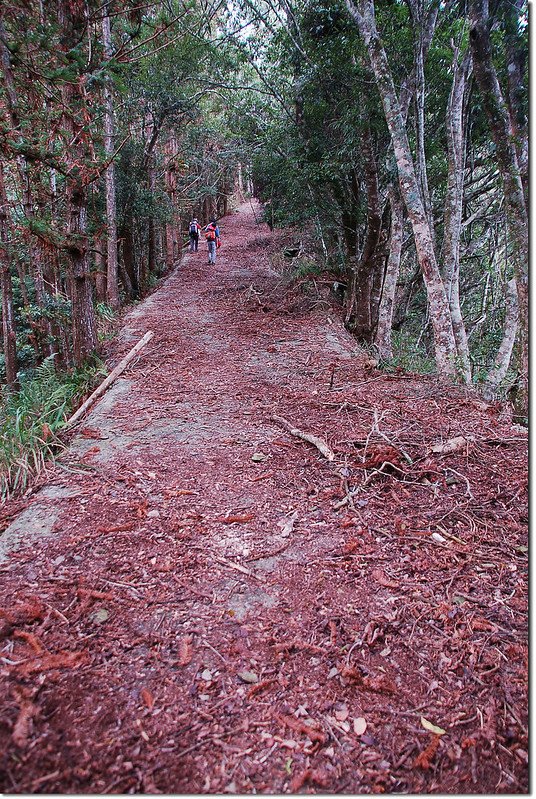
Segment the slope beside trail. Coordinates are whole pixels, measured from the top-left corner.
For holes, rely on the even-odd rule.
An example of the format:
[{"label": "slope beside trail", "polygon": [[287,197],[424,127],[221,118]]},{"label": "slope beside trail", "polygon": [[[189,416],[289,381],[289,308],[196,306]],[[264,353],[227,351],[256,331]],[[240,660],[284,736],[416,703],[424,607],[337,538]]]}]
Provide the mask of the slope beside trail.
[{"label": "slope beside trail", "polygon": [[[514,793],[527,791],[527,440],[502,409],[427,376],[377,371],[360,352],[324,296],[291,288],[270,267],[274,238],[246,204],[222,221],[223,245],[215,268],[208,267],[203,243],[150,298],[130,312],[109,356],[112,367],[149,328],[156,336],[80,425],[67,450],[22,507],[5,507],[0,547],[0,790],[10,793],[368,793],[399,792]],[[274,416],[326,440],[336,457],[329,462],[316,447],[289,433]],[[454,438],[453,451],[432,451]]]}]

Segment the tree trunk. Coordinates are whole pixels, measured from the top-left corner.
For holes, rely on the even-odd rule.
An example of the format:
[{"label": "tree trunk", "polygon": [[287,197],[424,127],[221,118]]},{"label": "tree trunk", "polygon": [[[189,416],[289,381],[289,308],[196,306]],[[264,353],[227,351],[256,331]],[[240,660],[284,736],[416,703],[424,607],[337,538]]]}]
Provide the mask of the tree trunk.
[{"label": "tree trunk", "polygon": [[425,34],[424,27],[424,12],[422,0],[408,0],[409,7],[413,25],[414,41],[415,85],[415,119],[416,141],[416,155],[415,164],[417,180],[420,188],[423,204],[429,223],[433,243],[435,248],[435,234],[433,222],[433,213],[428,183],[425,144],[425,100],[426,88],[424,70]]},{"label": "tree trunk", "polygon": [[382,289],[389,255],[390,235],[390,217],[391,211],[389,201],[387,197],[382,213],[380,235],[372,258],[371,269],[370,315],[370,330],[367,340],[371,342],[374,340],[375,332],[378,324],[379,314],[379,307],[381,299]]},{"label": "tree trunk", "polygon": [[166,176],[166,187],[170,202],[171,211],[170,216],[170,220],[166,225],[166,265],[169,272],[180,258],[179,233],[179,223],[177,211],[177,168],[176,159],[178,147],[176,138],[173,131],[166,143],[165,151],[167,159]]},{"label": "tree trunk", "polygon": [[471,26],[470,39],[473,56],[474,72],[495,146],[495,153],[502,179],[512,258],[518,294],[520,354],[519,363],[520,370],[518,390],[515,403],[517,414],[525,419],[528,415],[529,334],[528,299],[528,262],[529,258],[528,217],[511,120],[491,57],[491,44],[488,23],[488,0],[471,0],[470,9]]},{"label": "tree trunk", "polygon": [[506,313],[503,337],[492,368],[486,378],[483,390],[483,395],[486,400],[492,400],[505,377],[509,367],[517,333],[518,323],[518,307],[517,290],[515,278],[513,278],[507,283],[506,300]]},{"label": "tree trunk", "polygon": [[[120,301],[118,283],[118,257],[115,168],[113,159],[114,147],[114,129],[113,96],[110,80],[107,76],[104,86],[104,149],[106,160],[108,164],[105,174],[105,185],[107,236],[106,244],[107,250],[107,302],[115,310],[119,309]],[[102,33],[105,58],[110,59],[113,54],[112,48],[110,18],[105,10],[102,20]]]},{"label": "tree trunk", "polygon": [[[24,156],[17,154],[15,160],[20,186],[23,207],[28,226],[23,229],[24,244],[27,251],[31,274],[34,281],[36,300],[39,307],[44,310],[46,302],[43,278],[42,246],[34,240],[35,225],[34,202],[32,195],[32,180],[28,161]],[[0,60],[6,101],[5,106],[13,132],[17,132],[19,144],[24,142],[23,136],[19,132],[21,128],[21,119],[19,111],[18,99],[11,57],[11,52],[7,44],[7,36],[0,10]],[[31,320],[32,336],[37,358],[39,359],[49,354],[50,323],[44,312],[37,320]],[[28,297],[25,285],[21,285],[21,290],[26,304],[28,304]],[[19,278],[23,269],[22,265],[19,269]]]},{"label": "tree trunk", "polygon": [[10,259],[8,249],[9,233],[8,201],[5,187],[2,162],[0,160],[0,286],[2,293],[2,317],[3,345],[5,364],[6,381],[8,386],[15,386],[17,379],[17,364],[16,333],[14,315],[12,281],[10,267]]},{"label": "tree trunk", "polygon": [[95,268],[95,287],[96,301],[99,303],[107,303],[107,271],[104,256],[105,241],[100,237],[95,239],[95,254],[94,258]]},{"label": "tree trunk", "polygon": [[[80,366],[95,353],[97,346],[96,324],[93,303],[91,278],[89,264],[87,225],[87,191],[81,166],[88,157],[86,137],[83,132],[86,109],[81,80],[72,80],[64,84],[63,91],[64,127],[70,145],[67,152],[69,172],[65,184],[68,219],[68,241],[65,249],[68,259],[68,275],[70,282],[72,309],[73,354],[75,366]],[[62,31],[62,45],[66,55],[77,45],[86,26],[85,5],[73,3],[59,5],[60,24]]]},{"label": "tree trunk", "polygon": [[386,271],[383,284],[379,310],[375,341],[380,359],[387,360],[393,358],[391,335],[395,295],[400,266],[403,236],[403,228],[404,218],[403,205],[397,187],[391,186],[389,196],[391,211],[391,225],[390,248]]},{"label": "tree trunk", "polygon": [[[148,275],[155,275],[158,269],[157,258],[157,238],[156,221],[152,215],[148,221],[148,242],[147,262],[146,260],[147,267],[142,269],[140,277],[140,282],[142,289],[146,286]],[[147,180],[150,193],[154,196],[156,185],[156,178],[153,160],[151,156],[147,166]]]},{"label": "tree trunk", "polygon": [[91,281],[89,267],[87,229],[86,193],[78,180],[71,180],[67,190],[69,207],[69,232],[70,242],[67,252],[70,262],[70,268],[72,280],[72,320],[74,364],[80,366],[90,357],[94,354],[97,346],[96,325],[94,313]]},{"label": "tree trunk", "polygon": [[[403,79],[400,89],[399,100],[401,114],[404,124],[406,123],[411,101],[416,89],[417,71],[416,64],[411,73]],[[425,60],[436,28],[439,4],[433,3],[429,7],[424,17],[422,33],[422,59]]]},{"label": "tree trunk", "polygon": [[373,0],[359,0],[359,9],[354,6],[352,0],[345,0],[350,13],[358,25],[367,49],[384,109],[385,117],[390,133],[397,165],[401,194],[412,226],[418,259],[423,275],[427,291],[430,315],[434,333],[435,359],[438,372],[441,377],[456,377],[456,348],[448,301],[437,263],[429,220],[422,200],[407,136],[385,51],[376,28]]},{"label": "tree trunk", "polygon": [[382,222],[382,212],[379,188],[378,173],[372,138],[369,125],[365,121],[362,140],[362,149],[364,160],[364,175],[367,194],[367,226],[365,240],[362,253],[357,266],[355,280],[355,298],[353,308],[353,323],[351,327],[353,333],[361,340],[370,341],[372,331],[371,314],[371,301],[373,270],[375,263],[375,255],[379,240]]},{"label": "tree trunk", "polygon": [[456,48],[453,65],[453,81],[447,108],[446,120],[448,167],[447,187],[444,212],[444,232],[442,252],[443,276],[449,303],[458,356],[458,362],[461,376],[466,384],[471,384],[471,363],[466,330],[461,310],[459,294],[460,246],[462,226],[466,140],[466,126],[464,122],[464,112],[467,82],[472,68],[470,50],[466,51],[461,63],[458,63],[458,52]]},{"label": "tree trunk", "polygon": [[529,160],[528,121],[524,106],[524,99],[526,95],[525,75],[528,52],[524,45],[519,42],[519,19],[522,14],[525,0],[510,0],[500,8],[504,16],[505,30],[505,45],[507,60],[508,90],[508,102],[519,166],[526,204],[528,207],[528,191],[529,177],[528,170]]},{"label": "tree trunk", "polygon": [[121,275],[121,279],[127,296],[131,299],[139,296],[139,286],[136,273],[135,256],[133,225],[133,219],[129,214],[125,214],[125,222],[121,232],[121,237],[123,245],[123,253]]}]

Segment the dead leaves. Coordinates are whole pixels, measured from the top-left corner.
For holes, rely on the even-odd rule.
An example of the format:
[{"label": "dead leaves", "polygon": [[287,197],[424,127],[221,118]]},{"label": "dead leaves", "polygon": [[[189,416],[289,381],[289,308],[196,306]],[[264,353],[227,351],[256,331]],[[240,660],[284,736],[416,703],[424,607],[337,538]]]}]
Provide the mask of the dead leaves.
[{"label": "dead leaves", "polygon": [[88,426],[81,429],[80,433],[81,437],[87,439],[96,439],[101,440],[109,438],[99,430]]},{"label": "dead leaves", "polygon": [[0,609],[0,640],[12,634],[15,627],[21,626],[39,621],[44,618],[46,610],[45,606],[41,600],[37,599],[31,599],[12,608],[7,610]]},{"label": "dead leaves", "polygon": [[43,654],[44,648],[40,642],[34,634],[27,631],[21,630],[15,630],[12,637],[24,640],[33,650],[37,655]]},{"label": "dead leaves", "polygon": [[388,578],[382,570],[378,569],[374,569],[371,576],[375,581],[384,587],[394,589],[399,587],[400,583],[393,579]]},{"label": "dead leaves", "polygon": [[447,732],[440,727],[439,727],[431,722],[423,716],[421,716],[420,720],[423,727],[434,734],[439,736],[443,735]]},{"label": "dead leaves", "polygon": [[433,735],[428,745],[416,758],[414,762],[414,767],[423,769],[424,770],[428,770],[431,766],[432,761],[436,754],[440,743],[440,735]]},{"label": "dead leaves", "polygon": [[366,731],[367,727],[367,723],[364,717],[358,717],[353,719],[353,725],[354,733],[359,736],[363,735]]},{"label": "dead leaves", "polygon": [[306,783],[315,784],[324,789],[328,784],[327,775],[319,769],[314,769],[308,768],[299,774],[296,774],[291,781],[289,788],[291,793],[295,793],[301,789]]},{"label": "dead leaves", "polygon": [[133,530],[137,524],[134,522],[129,522],[127,523],[120,524],[109,526],[101,526],[96,529],[96,534],[107,534],[115,532],[120,532]]},{"label": "dead leaves", "polygon": [[187,489],[170,489],[165,491],[164,495],[166,499],[175,498],[181,496],[187,496],[192,495],[199,496],[199,492],[193,490]]},{"label": "dead leaves", "polygon": [[277,678],[272,678],[261,681],[255,684],[248,690],[247,695],[249,699],[251,699],[277,682]]},{"label": "dead leaves", "polygon": [[326,739],[326,735],[315,726],[311,726],[319,724],[310,719],[310,724],[295,718],[292,716],[285,716],[277,715],[276,717],[280,722],[296,732],[306,735],[313,743],[317,742],[321,744],[325,743]]},{"label": "dead leaves", "polygon": [[228,515],[224,517],[217,517],[214,521],[224,524],[241,523],[245,523],[250,521],[255,518],[255,514],[236,514],[234,515]]},{"label": "dead leaves", "polygon": [[460,435],[434,445],[430,449],[430,453],[443,455],[466,451],[468,454],[470,443],[474,442],[474,436],[462,436]]},{"label": "dead leaves", "polygon": [[363,464],[359,464],[360,468],[368,469],[375,468],[384,470],[383,467],[388,466],[395,467],[396,470],[403,471],[403,455],[397,448],[390,445],[376,445],[369,448],[367,453],[368,457]]},{"label": "dead leaves", "polygon": [[19,712],[12,731],[12,739],[16,746],[23,749],[27,744],[31,729],[31,722],[37,712],[37,708],[32,699],[36,692],[22,686],[15,686],[13,689],[14,696],[19,706]]},{"label": "dead leaves", "polygon": [[326,649],[317,645],[297,639],[290,642],[277,644],[275,646],[276,653],[280,654],[293,651],[291,650],[307,650],[316,653],[325,654]]},{"label": "dead leaves", "polygon": [[84,651],[60,651],[54,654],[44,654],[33,659],[12,667],[12,671],[17,673],[20,677],[28,677],[34,674],[60,669],[73,669],[78,668],[88,661],[88,654]]},{"label": "dead leaves", "polygon": [[193,644],[192,646],[193,639],[193,635],[185,635],[179,642],[179,650],[178,665],[183,667],[187,665],[191,662],[193,655]]},{"label": "dead leaves", "polygon": [[140,692],[140,697],[147,708],[150,712],[154,706],[154,697],[152,693],[148,688],[144,687]]},{"label": "dead leaves", "polygon": [[374,693],[393,694],[397,693],[398,689],[394,682],[384,674],[374,677],[365,675],[357,668],[348,666],[344,666],[340,671],[341,675],[355,685]]}]

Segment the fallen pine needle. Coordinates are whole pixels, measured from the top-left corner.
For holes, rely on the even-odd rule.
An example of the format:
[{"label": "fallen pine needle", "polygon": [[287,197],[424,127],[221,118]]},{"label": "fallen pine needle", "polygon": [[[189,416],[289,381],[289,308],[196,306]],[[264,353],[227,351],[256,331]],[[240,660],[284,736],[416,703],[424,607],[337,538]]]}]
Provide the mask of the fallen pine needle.
[{"label": "fallen pine needle", "polygon": [[29,661],[25,662],[16,668],[17,673],[23,676],[28,676],[35,673],[66,668],[76,668],[87,661],[87,654],[83,652],[62,651],[55,654],[46,654]]},{"label": "fallen pine needle", "polygon": [[439,746],[440,740],[440,735],[433,735],[431,740],[427,747],[417,756],[414,762],[414,767],[424,769],[422,770],[427,770],[431,767],[431,762],[435,755]]},{"label": "fallen pine needle", "polygon": [[219,517],[214,520],[220,523],[226,524],[237,523],[245,523],[254,519],[256,515],[252,514],[244,514],[242,515],[230,515],[226,517]]},{"label": "fallen pine needle", "polygon": [[250,482],[257,482],[268,478],[273,476],[275,472],[269,472],[258,476],[251,479]]},{"label": "fallen pine needle", "polygon": [[258,694],[266,688],[277,682],[276,678],[273,678],[264,680],[253,686],[248,690],[247,695],[248,698],[252,698]]}]

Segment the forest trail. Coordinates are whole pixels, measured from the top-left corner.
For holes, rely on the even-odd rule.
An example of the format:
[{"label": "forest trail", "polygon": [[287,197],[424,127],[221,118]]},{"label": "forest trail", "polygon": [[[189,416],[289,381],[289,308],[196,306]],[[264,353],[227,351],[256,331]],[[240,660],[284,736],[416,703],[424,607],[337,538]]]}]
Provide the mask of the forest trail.
[{"label": "forest trail", "polygon": [[[204,242],[150,297],[128,314],[109,360],[113,366],[149,328],[155,338],[82,422],[70,446],[24,509],[8,505],[0,541],[0,748],[0,790],[12,793],[60,793],[515,792],[527,790],[527,441],[498,405],[483,404],[473,393],[443,386],[434,377],[380,372],[371,367],[325,302],[288,288],[270,267],[271,235],[246,204],[221,222],[223,244],[215,268],[207,266]],[[275,414],[326,440],[336,457],[330,464],[315,447],[291,435],[273,419]],[[452,452],[432,452],[433,446],[461,435],[466,440]],[[436,736],[420,718],[442,728]]]}]

